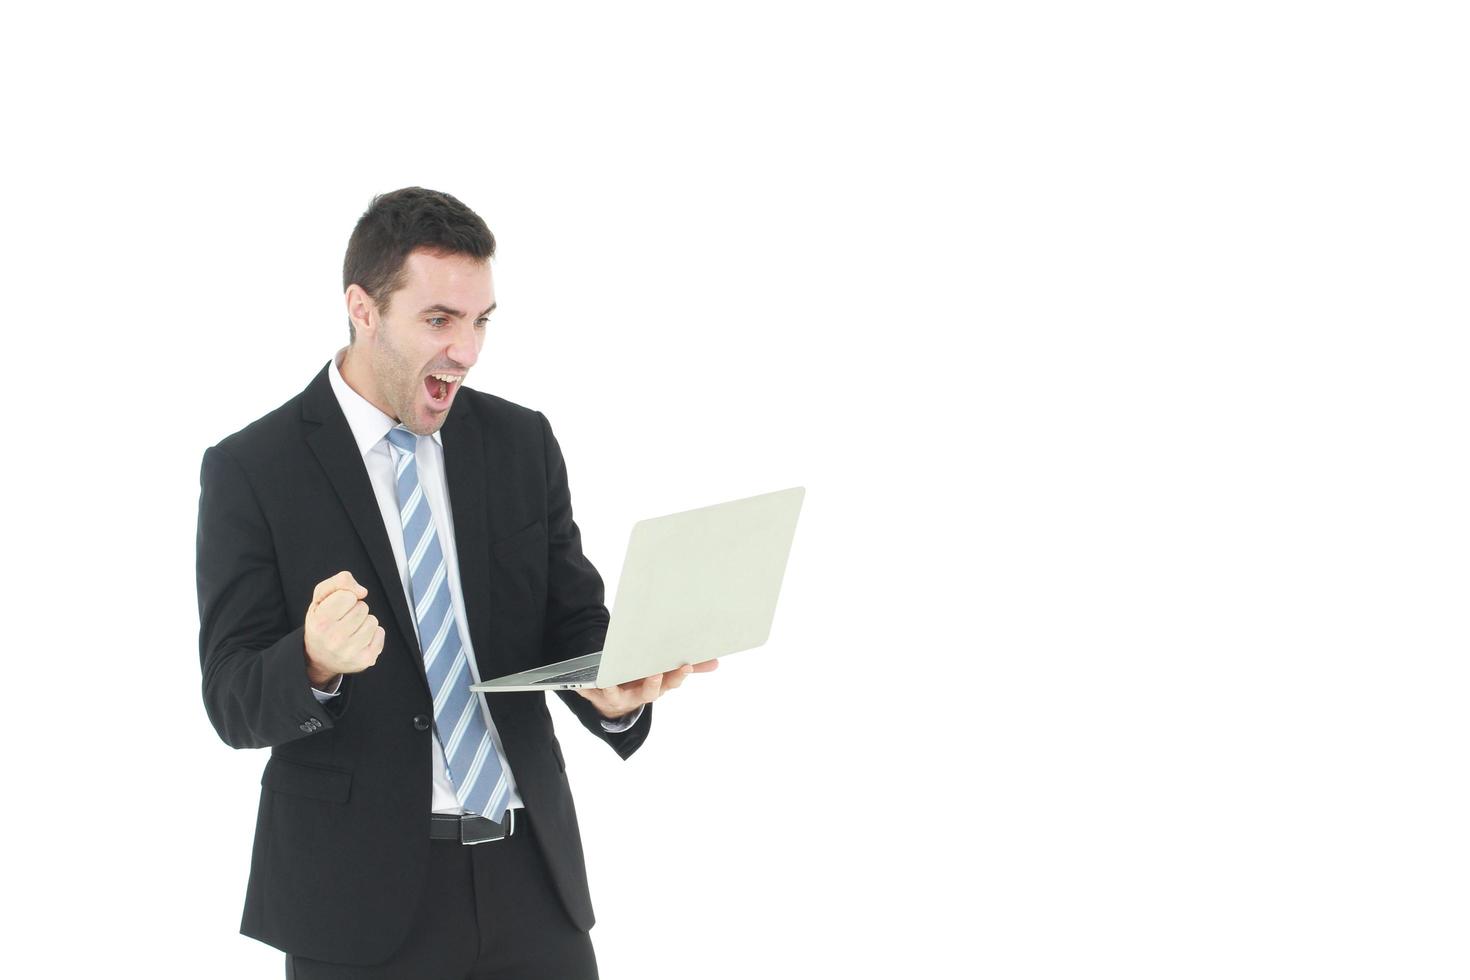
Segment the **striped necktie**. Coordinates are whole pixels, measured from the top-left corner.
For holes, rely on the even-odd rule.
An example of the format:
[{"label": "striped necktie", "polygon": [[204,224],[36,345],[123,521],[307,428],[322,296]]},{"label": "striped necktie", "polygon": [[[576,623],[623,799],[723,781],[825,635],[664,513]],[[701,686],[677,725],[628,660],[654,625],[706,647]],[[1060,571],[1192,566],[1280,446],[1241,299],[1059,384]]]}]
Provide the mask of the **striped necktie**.
[{"label": "striped necktie", "polygon": [[458,799],[466,811],[500,821],[510,789],[475,694],[468,689],[473,680],[454,614],[447,578],[447,569],[429,504],[420,483],[416,458],[417,435],[399,425],[388,432],[388,440],[398,451],[395,466],[397,492],[415,614],[430,690],[433,696],[435,727]]}]

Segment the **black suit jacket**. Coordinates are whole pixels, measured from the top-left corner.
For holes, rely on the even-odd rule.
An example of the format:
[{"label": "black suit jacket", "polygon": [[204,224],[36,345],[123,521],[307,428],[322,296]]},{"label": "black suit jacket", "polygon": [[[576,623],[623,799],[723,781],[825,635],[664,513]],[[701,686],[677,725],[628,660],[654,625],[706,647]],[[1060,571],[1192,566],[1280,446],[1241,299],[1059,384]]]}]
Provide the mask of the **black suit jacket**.
[{"label": "black suit jacket", "polygon": [[[197,576],[204,705],[221,739],[236,748],[269,747],[241,932],[296,955],[355,964],[381,962],[401,944],[428,878],[432,702],[411,615],[370,480],[324,367],[300,395],[204,452],[197,536]],[[601,649],[608,621],[601,578],[582,552],[560,450],[544,415],[494,396],[462,387],[441,432],[464,600],[480,676],[492,677]],[[488,703],[518,787],[543,846],[551,877],[573,921],[585,930],[594,923],[573,800],[543,693],[493,694]],[[386,631],[385,646],[375,666],[343,678],[340,696],[318,705],[306,676],[302,626],[315,586],[345,568],[369,591],[364,600]],[[583,725],[627,758],[648,736],[652,705],[626,733],[607,734],[591,704],[573,692],[558,692]]]}]

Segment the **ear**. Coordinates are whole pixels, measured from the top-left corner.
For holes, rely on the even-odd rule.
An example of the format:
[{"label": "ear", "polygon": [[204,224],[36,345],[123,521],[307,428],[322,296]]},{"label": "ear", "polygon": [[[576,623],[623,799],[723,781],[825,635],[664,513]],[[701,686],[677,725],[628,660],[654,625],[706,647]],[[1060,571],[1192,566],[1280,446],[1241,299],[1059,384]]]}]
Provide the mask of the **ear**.
[{"label": "ear", "polygon": [[380,318],[377,305],[362,287],[353,282],[346,290],[345,299],[348,314],[358,334],[374,335]]}]

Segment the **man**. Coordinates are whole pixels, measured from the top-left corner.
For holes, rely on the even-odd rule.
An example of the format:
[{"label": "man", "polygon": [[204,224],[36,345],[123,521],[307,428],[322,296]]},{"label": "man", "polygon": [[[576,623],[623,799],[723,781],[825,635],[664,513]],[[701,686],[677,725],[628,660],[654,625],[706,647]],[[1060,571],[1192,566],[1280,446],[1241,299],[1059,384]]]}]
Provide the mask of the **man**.
[{"label": "man", "polygon": [[[602,580],[582,551],[560,448],[542,414],[462,385],[479,355],[495,301],[490,266],[496,242],[481,218],[450,195],[410,187],[375,198],[351,236],[343,269],[350,340],[298,396],[204,452],[196,561],[204,704],[220,737],[234,748],[269,747],[241,932],[283,949],[293,977],[596,977],[591,906],[573,801],[543,693],[472,695],[470,683],[601,649],[608,621]],[[643,743],[651,724],[651,702],[708,662],[606,690],[558,692],[582,724],[626,759]]]}]

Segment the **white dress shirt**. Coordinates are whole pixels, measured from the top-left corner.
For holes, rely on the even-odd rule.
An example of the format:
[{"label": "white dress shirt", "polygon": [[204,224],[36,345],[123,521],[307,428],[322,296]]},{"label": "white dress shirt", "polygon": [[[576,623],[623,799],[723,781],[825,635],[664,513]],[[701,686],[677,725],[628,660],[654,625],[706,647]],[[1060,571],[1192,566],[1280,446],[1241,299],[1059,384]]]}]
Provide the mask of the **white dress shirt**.
[{"label": "white dress shirt", "polygon": [[[336,352],[329,369],[330,384],[340,404],[362,457],[381,512],[409,609],[414,609],[397,497],[393,451],[386,434],[398,424],[351,388],[339,372],[346,347]],[[480,679],[469,632],[459,573],[453,521],[444,476],[443,445],[438,430],[430,436],[418,436],[415,454],[420,482],[439,537],[456,624],[474,683]],[[447,774],[443,748],[437,736],[431,739],[433,791],[432,810],[441,813],[464,813]],[[523,807],[499,734],[483,697],[476,697],[509,786],[508,807]],[[611,733],[628,729],[642,713],[642,709],[615,721],[603,721],[603,727]],[[331,692],[312,689],[319,702],[337,695],[341,678]],[[388,609],[376,607],[375,614],[383,620]]]}]

